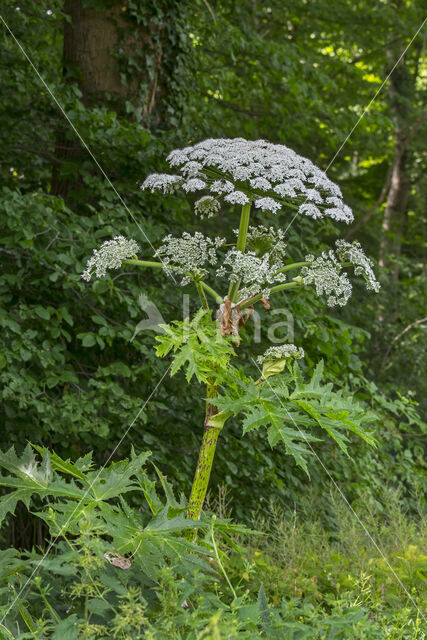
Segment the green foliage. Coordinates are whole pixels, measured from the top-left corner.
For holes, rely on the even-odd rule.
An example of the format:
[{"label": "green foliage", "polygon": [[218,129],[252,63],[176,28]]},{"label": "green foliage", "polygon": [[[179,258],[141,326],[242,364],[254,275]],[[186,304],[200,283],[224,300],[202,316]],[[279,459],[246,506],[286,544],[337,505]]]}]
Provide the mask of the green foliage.
[{"label": "green foliage", "polygon": [[[21,458],[17,456],[13,448],[0,456],[0,467],[11,475],[0,476],[0,486],[13,490],[0,499],[0,515],[4,518],[8,512],[13,512],[19,499],[29,508],[35,497],[42,499],[43,507],[36,512],[38,517],[45,521],[54,540],[65,535],[78,536],[84,526],[99,538],[104,540],[104,550],[110,549],[119,554],[132,554],[133,561],[151,579],[156,579],[166,557],[173,566],[179,563],[182,570],[198,564],[198,557],[190,551],[210,554],[209,547],[192,545],[183,535],[176,535],[194,529],[194,523],[185,517],[186,504],[183,498],[177,503],[170,486],[158,471],[166,501],[159,500],[154,482],[149,480],[144,470],[144,465],[151,453],[133,454],[131,459],[113,463],[94,470],[90,454],[72,463],[41,447],[36,447],[43,460],[38,461],[32,447],[28,444]],[[142,513],[133,510],[123,496],[131,492],[143,495],[149,509]],[[199,524],[202,529],[208,526],[208,522],[202,519]],[[225,522],[218,522],[218,531],[223,530]]]},{"label": "green foliage", "polygon": [[[311,499],[300,505],[305,513],[284,514],[278,507],[263,511],[257,522],[266,531],[264,536],[247,536],[244,530],[218,518],[206,522],[206,531],[215,531],[217,547],[221,547],[222,572],[214,557],[208,567],[201,562],[202,554],[209,555],[209,535],[193,550],[191,566],[185,556],[173,563],[168,553],[157,567],[154,581],[146,576],[144,558],[149,562],[151,549],[142,545],[137,553],[127,554],[131,567],[124,570],[105,561],[104,553],[112,549],[111,538],[103,534],[87,510],[79,522],[80,532],[63,535],[61,541],[54,541],[49,555],[9,550],[0,552],[0,612],[3,618],[2,637],[31,638],[143,638],[184,640],[243,638],[266,638],[378,640],[391,637],[401,640],[423,640],[422,618],[416,607],[422,611],[426,561],[415,542],[422,543],[420,527],[415,520],[407,517],[394,493],[387,493],[387,512],[379,524],[378,513],[361,506],[358,515],[363,517],[368,532],[378,542],[381,552],[374,546],[336,495],[330,502],[337,533],[332,536],[320,523]],[[167,487],[160,500],[154,493],[155,482],[145,475],[148,500],[159,514],[168,504],[172,522],[179,505],[161,475],[157,487]],[[128,507],[130,519],[157,519],[150,509]],[[78,475],[81,464],[55,460],[51,467],[60,466]],[[190,544],[176,533],[168,539]],[[45,505],[57,510],[57,498]],[[14,605],[14,599],[19,593],[22,600]],[[230,535],[233,549],[225,541]],[[166,531],[158,533],[166,540]]]},{"label": "green foliage", "polygon": [[308,475],[307,458],[314,453],[313,447],[305,444],[321,441],[319,430],[325,430],[346,454],[348,453],[347,444],[350,440],[343,431],[353,432],[373,446],[374,440],[367,424],[375,420],[375,415],[366,411],[365,407],[355,402],[351,396],[345,396],[342,391],[333,391],[333,383],[321,384],[323,361],[316,368],[311,379],[306,383],[297,363],[289,368],[288,372],[270,377],[259,384],[241,374],[236,379],[230,390],[214,400],[222,412],[237,415],[243,413],[242,425],[244,434],[260,427],[267,427],[268,442],[272,447],[283,441],[286,450],[304,470]]},{"label": "green foliage", "polygon": [[184,367],[187,383],[195,376],[198,382],[213,384],[221,382],[226,378],[228,365],[231,357],[235,354],[230,339],[223,338],[216,323],[212,321],[211,312],[202,308],[192,319],[186,318],[183,322],[175,321],[170,325],[159,325],[166,335],[156,336],[156,340],[160,343],[156,348],[156,353],[160,358],[171,352],[173,353],[173,362],[171,368],[171,376]]}]

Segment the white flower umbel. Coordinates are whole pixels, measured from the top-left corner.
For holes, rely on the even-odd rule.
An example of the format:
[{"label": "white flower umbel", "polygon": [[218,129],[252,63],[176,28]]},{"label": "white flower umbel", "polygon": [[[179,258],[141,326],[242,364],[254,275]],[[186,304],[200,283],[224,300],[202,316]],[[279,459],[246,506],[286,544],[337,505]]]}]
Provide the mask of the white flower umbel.
[{"label": "white flower umbel", "polygon": [[222,265],[217,271],[217,276],[222,276],[228,274],[231,281],[244,285],[240,290],[239,297],[243,299],[261,291],[263,296],[268,299],[270,296],[270,287],[275,283],[285,282],[286,278],[285,274],[276,272],[281,268],[283,263],[279,260],[275,262],[271,260],[270,253],[265,253],[262,257],[258,257],[254,251],[250,251],[243,253],[235,248],[231,248],[226,254]]},{"label": "white flower umbel", "polygon": [[254,201],[255,208],[259,208],[263,211],[269,211],[275,213],[282,208],[280,203],[270,197],[264,197]]},{"label": "white flower umbel", "polygon": [[367,257],[359,243],[355,241],[352,244],[340,239],[336,241],[337,254],[342,262],[349,263],[355,267],[354,271],[356,275],[360,275],[364,277],[367,289],[379,292],[380,288],[380,284],[376,278],[373,269],[373,261]]},{"label": "white flower umbel", "polygon": [[182,185],[184,181],[183,177],[177,175],[163,174],[151,174],[146,178],[144,182],[141,186],[141,189],[149,189],[152,193],[156,191],[160,191],[164,193],[173,193],[178,187]]},{"label": "white flower umbel", "polygon": [[209,139],[192,146],[172,151],[168,157],[168,163],[181,174],[170,176],[169,182],[163,173],[147,177],[141,188],[158,189],[168,192],[180,186],[186,193],[200,191],[215,194],[229,204],[246,205],[251,199],[259,209],[276,213],[283,208],[294,209],[302,215],[307,215],[315,219],[326,216],[349,223],[353,220],[353,212],[343,203],[340,188],[308,159],[299,155],[284,145],[275,145],[264,140],[250,141],[241,138],[233,139]]},{"label": "white flower umbel", "polygon": [[311,255],[306,255],[305,260],[311,264],[300,269],[304,284],[314,284],[317,295],[328,294],[327,304],[332,307],[336,305],[345,306],[352,293],[352,287],[350,282],[346,273],[342,271],[342,266],[331,249],[328,253],[324,252],[316,258]]},{"label": "white flower umbel", "polygon": [[225,243],[225,239],[219,238],[211,239],[198,232],[192,235],[185,231],[181,237],[166,236],[163,240],[163,244],[159,247],[155,253],[155,257],[160,257],[162,261],[164,270],[168,273],[175,272],[185,275],[181,282],[182,286],[186,285],[193,279],[199,279],[205,276],[208,272],[203,267],[207,264],[215,265],[217,261],[216,249]]},{"label": "white flower umbel", "polygon": [[248,203],[249,199],[247,195],[241,191],[236,190],[231,192],[224,196],[224,200],[229,203],[232,204],[244,205]]},{"label": "white flower umbel", "polygon": [[261,364],[272,361],[291,358],[300,359],[304,357],[304,349],[301,347],[297,347],[293,344],[283,344],[283,345],[271,347],[266,350],[264,354],[257,357],[257,362]]},{"label": "white flower umbel", "polygon": [[97,277],[102,277],[106,275],[108,269],[119,269],[124,260],[131,258],[138,253],[139,247],[135,240],[127,239],[122,236],[117,236],[112,240],[103,242],[98,251],[94,249],[93,256],[88,260],[86,269],[82,274],[82,278],[87,281],[90,281],[93,274]]},{"label": "white flower umbel", "polygon": [[196,201],[194,207],[195,211],[200,217],[202,219],[206,217],[210,218],[214,216],[219,212],[220,208],[220,202],[215,198],[211,196],[207,195]]}]

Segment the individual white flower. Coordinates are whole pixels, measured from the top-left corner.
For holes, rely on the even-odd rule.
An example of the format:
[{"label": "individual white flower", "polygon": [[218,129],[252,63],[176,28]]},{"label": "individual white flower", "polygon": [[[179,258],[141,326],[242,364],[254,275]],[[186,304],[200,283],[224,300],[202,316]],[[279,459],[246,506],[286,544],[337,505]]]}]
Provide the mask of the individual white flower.
[{"label": "individual white flower", "polygon": [[257,161],[253,161],[252,163],[251,161],[248,167],[252,176],[259,177],[265,177],[265,169],[262,163]]},{"label": "individual white flower", "polygon": [[292,178],[296,178],[302,181],[306,179],[306,177],[305,173],[301,169],[295,168],[293,169],[289,169],[287,172],[287,177]]},{"label": "individual white flower", "polygon": [[304,357],[304,349],[301,347],[297,347],[293,344],[283,344],[283,345],[271,347],[266,350],[264,354],[257,357],[257,361],[261,364],[272,361],[277,360],[287,359],[291,358],[300,359]]},{"label": "individual white flower", "polygon": [[168,174],[150,174],[145,180],[141,186],[142,190],[149,189],[152,193],[156,191],[161,191],[164,193],[171,193],[177,189],[183,182],[183,178],[181,176]]},{"label": "individual white flower", "polygon": [[223,199],[231,204],[235,204],[244,205],[248,203],[249,199],[246,194],[241,191],[233,191],[225,196]]},{"label": "individual white flower", "polygon": [[181,165],[188,161],[188,152],[184,149],[179,149],[171,151],[167,157],[168,164],[172,167]]},{"label": "individual white flower", "polygon": [[380,284],[376,278],[373,269],[374,264],[372,260],[366,256],[359,242],[349,243],[341,239],[336,241],[337,253],[341,261],[350,263],[355,267],[354,271],[356,275],[360,275],[364,277],[367,289],[379,292],[380,288]]},{"label": "individual white flower", "polygon": [[89,282],[94,272],[97,277],[102,277],[106,275],[108,269],[119,269],[124,260],[131,258],[137,254],[139,250],[138,244],[132,239],[127,239],[122,236],[116,236],[113,240],[105,241],[101,244],[99,250],[94,250],[93,256],[88,260],[86,270],[82,273],[82,278]]},{"label": "individual white flower", "polygon": [[227,168],[224,170],[228,170],[231,171],[233,176],[235,180],[240,181],[244,181],[248,180],[251,176],[251,172],[248,167],[237,166],[236,168],[233,168],[233,164],[227,163]]},{"label": "individual white flower", "polygon": [[325,209],[323,213],[334,219],[338,221],[343,221],[348,224],[354,220],[354,217],[352,213],[350,208],[342,204],[341,208],[333,207]]},{"label": "individual white flower", "polygon": [[342,206],[342,201],[336,196],[326,197],[325,201],[327,204],[331,204],[339,208]]},{"label": "individual white flower", "polygon": [[286,165],[275,165],[266,168],[265,174],[267,178],[273,182],[275,182],[283,180],[287,174],[288,168]]},{"label": "individual white flower", "polygon": [[306,189],[305,194],[304,193],[306,200],[308,200],[317,203],[322,203],[323,199],[319,192],[315,189]]},{"label": "individual white flower", "polygon": [[352,293],[352,287],[350,282],[346,273],[342,272],[342,268],[333,251],[331,249],[328,253],[324,252],[316,258],[311,255],[306,255],[306,261],[312,263],[308,266],[301,268],[301,274],[304,284],[314,284],[317,295],[328,294],[327,304],[332,307],[336,305],[345,306]]},{"label": "individual white flower", "polygon": [[298,178],[291,178],[287,180],[286,180],[285,184],[292,189],[300,191],[301,193],[305,193],[306,189],[306,188],[303,182]]},{"label": "individual white flower", "polygon": [[201,198],[195,202],[194,209],[197,214],[203,219],[205,217],[209,218],[215,216],[219,212],[220,208],[220,202],[215,198],[211,196],[207,195]]},{"label": "individual white flower", "polygon": [[197,177],[200,172],[202,168],[202,164],[198,162],[194,161],[189,161],[181,169],[182,173],[188,177]]},{"label": "individual white flower", "polygon": [[184,232],[181,237],[175,237],[171,235],[166,236],[163,240],[163,244],[157,249],[154,255],[162,260],[164,269],[167,273],[176,272],[184,275],[181,285],[183,286],[188,283],[191,277],[196,279],[204,276],[208,273],[204,267],[207,264],[215,265],[217,261],[216,249],[226,242],[224,238],[216,238],[213,240],[199,232],[195,232],[193,236],[187,232]]},{"label": "individual white flower", "polygon": [[268,197],[266,197],[255,200],[254,204],[256,208],[259,208],[264,211],[270,211],[273,213],[275,213],[282,208],[281,204],[272,198]]}]

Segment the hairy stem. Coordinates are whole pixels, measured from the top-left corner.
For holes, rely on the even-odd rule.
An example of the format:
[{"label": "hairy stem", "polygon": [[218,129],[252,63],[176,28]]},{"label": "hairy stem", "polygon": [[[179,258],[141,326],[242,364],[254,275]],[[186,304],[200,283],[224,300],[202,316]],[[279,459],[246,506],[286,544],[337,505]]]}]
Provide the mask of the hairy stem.
[{"label": "hairy stem", "polygon": [[[241,252],[244,253],[246,245],[246,241],[250,215],[251,205],[251,200],[248,203],[242,206],[238,237],[236,245],[236,249]],[[235,302],[238,293],[240,282],[238,281],[236,282],[230,282],[228,297],[232,302]]]},{"label": "hairy stem", "polygon": [[222,428],[210,426],[208,421],[218,412],[216,407],[209,402],[209,398],[215,397],[217,393],[217,386],[207,384],[207,391],[206,414],[204,426],[204,432],[197,465],[190,495],[187,513],[187,517],[196,520],[200,519],[201,512],[208,487],[218,437]]}]

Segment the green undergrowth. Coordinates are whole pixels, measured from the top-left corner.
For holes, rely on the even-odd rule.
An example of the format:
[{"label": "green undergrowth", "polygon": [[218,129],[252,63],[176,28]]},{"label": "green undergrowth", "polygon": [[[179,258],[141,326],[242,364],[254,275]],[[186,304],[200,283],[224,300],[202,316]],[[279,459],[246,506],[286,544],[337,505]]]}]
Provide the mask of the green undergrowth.
[{"label": "green undergrowth", "polygon": [[89,455],[72,463],[41,448],[28,448],[20,458],[12,450],[0,456],[0,483],[5,489],[0,512],[9,521],[19,499],[48,529],[45,546],[26,551],[10,548],[0,551],[0,638],[66,640],[91,639],[206,640],[272,638],[328,640],[424,639],[423,612],[426,608],[423,591],[427,568],[423,514],[408,514],[397,492],[384,488],[382,510],[361,499],[349,506],[335,487],[325,487],[324,503],[328,505],[328,517],[316,511],[316,503],[309,495],[299,503],[298,510],[287,512],[273,503],[252,515],[252,530],[231,523],[226,491],[221,489],[216,499],[212,497],[200,522],[197,543],[189,541],[188,532],[193,523],[185,519],[186,501],[176,496],[169,482],[143,453],[97,470]]}]

